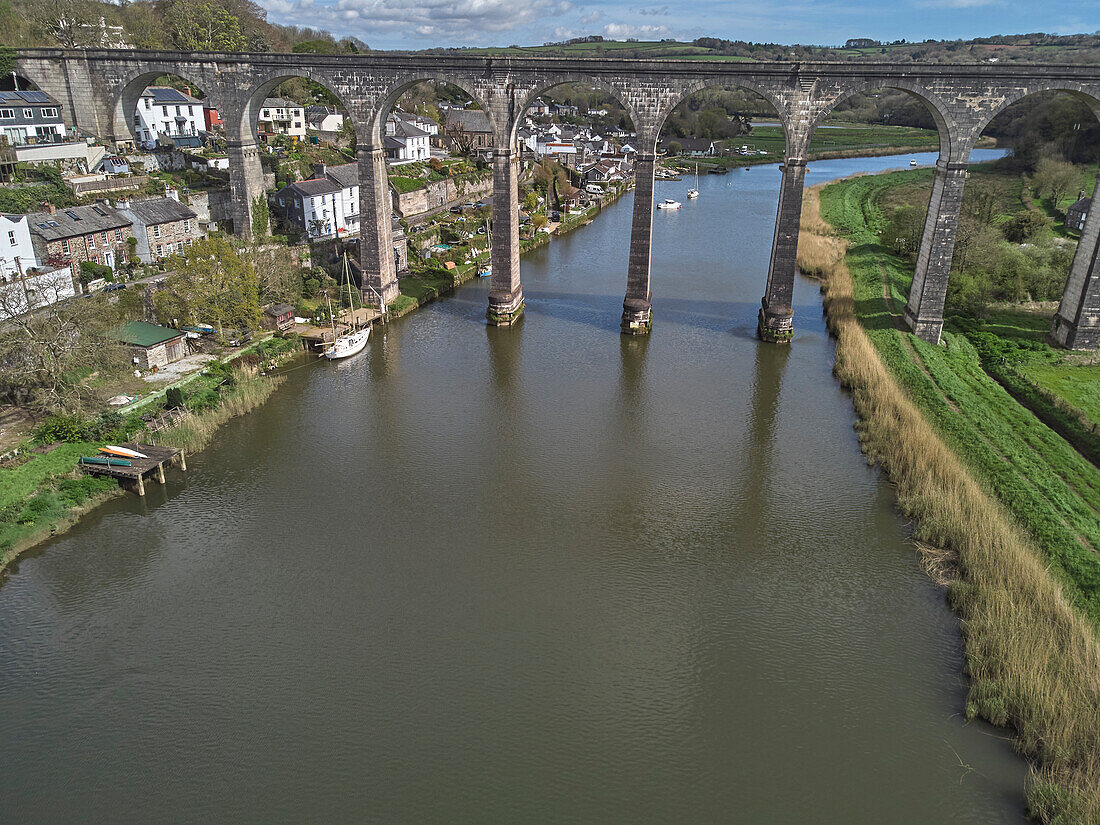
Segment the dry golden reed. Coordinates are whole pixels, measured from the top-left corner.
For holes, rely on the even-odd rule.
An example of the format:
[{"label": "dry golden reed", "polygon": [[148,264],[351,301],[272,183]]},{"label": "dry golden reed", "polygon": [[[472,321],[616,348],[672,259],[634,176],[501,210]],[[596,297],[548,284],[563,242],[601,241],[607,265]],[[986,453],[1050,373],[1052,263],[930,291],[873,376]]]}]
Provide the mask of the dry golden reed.
[{"label": "dry golden reed", "polygon": [[[951,579],[948,592],[961,620],[971,682],[966,712],[1015,729],[1017,748],[1032,760],[1033,772],[1028,794],[1030,812],[1045,823],[1100,825],[1100,646],[1092,624],[1069,604],[1038,549],[1014,524],[1001,506],[981,488],[888,371],[856,317],[852,279],[843,255],[844,244],[822,219],[817,191],[807,192],[798,266],[822,276],[825,307],[837,345],[834,373],[851,392],[860,421],[860,440],[868,455],[879,461],[896,486],[899,505],[917,524],[918,542],[938,549],[930,562],[942,582]],[[946,559],[954,560],[957,570],[945,570]]]}]

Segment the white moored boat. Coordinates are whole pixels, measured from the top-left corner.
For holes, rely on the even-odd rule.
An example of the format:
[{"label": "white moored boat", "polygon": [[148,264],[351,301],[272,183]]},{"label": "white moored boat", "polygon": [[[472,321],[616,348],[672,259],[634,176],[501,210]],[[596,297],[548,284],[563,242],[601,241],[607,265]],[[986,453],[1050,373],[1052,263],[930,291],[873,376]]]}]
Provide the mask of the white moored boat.
[{"label": "white moored boat", "polygon": [[369,340],[370,326],[362,329],[337,337],[331,346],[325,349],[324,353],[325,357],[331,360],[335,360],[349,357],[361,352]]},{"label": "white moored boat", "polygon": [[[367,326],[361,329],[354,329],[342,335],[336,335],[335,316],[332,309],[331,300],[329,300],[329,312],[332,325],[333,343],[323,351],[323,356],[331,360],[336,360],[351,357],[362,351],[368,342],[371,327]],[[348,288],[348,302],[354,319],[355,307],[351,279],[346,253],[344,259],[344,275]]]},{"label": "white moored boat", "polygon": [[687,193],[687,199],[696,199],[699,197],[698,182],[698,164],[696,164],[695,171],[695,178],[694,187],[689,189]]},{"label": "white moored boat", "polygon": [[658,209],[680,209],[682,205],[681,203],[672,199],[665,199],[662,203],[658,203],[657,206]]}]

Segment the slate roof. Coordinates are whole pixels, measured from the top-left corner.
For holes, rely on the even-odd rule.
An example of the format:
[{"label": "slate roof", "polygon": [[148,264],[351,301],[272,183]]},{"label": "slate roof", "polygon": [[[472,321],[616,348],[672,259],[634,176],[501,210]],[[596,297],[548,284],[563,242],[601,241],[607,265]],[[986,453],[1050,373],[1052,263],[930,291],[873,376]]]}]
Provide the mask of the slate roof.
[{"label": "slate roof", "polygon": [[178,90],[168,87],[148,87],[141,97],[151,96],[156,103],[165,104],[194,104],[201,105],[202,102]]},{"label": "slate roof", "polygon": [[288,314],[293,314],[294,310],[294,307],[288,304],[282,303],[271,305],[265,308],[263,313],[276,318]]},{"label": "slate roof", "polygon": [[59,209],[52,215],[47,212],[34,212],[27,215],[30,232],[48,241],[52,241],[81,236],[97,232],[127,227],[131,225],[131,221],[112,208],[101,204],[96,204],[89,206],[78,206],[65,209]]},{"label": "slate roof", "polygon": [[131,202],[130,209],[145,225],[157,225],[186,220],[194,220],[198,217],[196,213],[185,205],[171,198],[158,198]]},{"label": "slate roof", "polygon": [[181,331],[141,321],[129,321],[114,330],[113,337],[124,343],[148,348],[183,336]]},{"label": "slate roof", "polygon": [[284,98],[266,98],[261,109],[273,108],[296,109],[305,109],[302,105]]},{"label": "slate roof", "polygon": [[277,196],[292,190],[302,196],[310,197],[333,194],[358,185],[358,163],[348,163],[326,168],[325,178],[314,178],[289,184],[277,193]]},{"label": "slate roof", "polygon": [[1074,212],[1082,214],[1087,214],[1090,208],[1092,199],[1088,197],[1081,197],[1067,209],[1067,216],[1070,212]]},{"label": "slate roof", "polygon": [[358,174],[359,172],[357,163],[349,163],[333,166],[327,168],[326,172],[328,177],[333,180],[343,188],[350,188],[359,184]]},{"label": "slate roof", "polygon": [[446,115],[446,130],[460,128],[467,133],[488,133],[492,131],[486,113],[481,110],[466,110],[448,109]]}]

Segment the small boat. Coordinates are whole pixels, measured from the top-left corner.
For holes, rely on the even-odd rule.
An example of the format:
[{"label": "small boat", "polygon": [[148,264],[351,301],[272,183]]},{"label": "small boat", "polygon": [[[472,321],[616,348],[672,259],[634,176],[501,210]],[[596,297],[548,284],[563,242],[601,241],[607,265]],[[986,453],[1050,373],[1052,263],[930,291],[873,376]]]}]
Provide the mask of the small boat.
[{"label": "small boat", "polygon": [[147,459],[147,455],[131,449],[113,445],[106,445],[106,446],[98,448],[101,453],[126,458],[132,458]]},{"label": "small boat", "polygon": [[699,197],[698,182],[698,164],[696,164],[695,171],[695,180],[694,187],[689,189],[687,193],[687,199],[695,199]]},{"label": "small boat", "polygon": [[914,167],[918,166],[918,164],[917,160],[913,159],[911,159],[909,163],[910,167]]},{"label": "small boat", "polygon": [[99,466],[107,466],[132,467],[132,462],[127,459],[104,456],[87,456],[80,459],[80,464],[89,464]]},{"label": "small boat", "polygon": [[670,210],[675,209],[680,209],[682,205],[681,203],[672,199],[666,199],[662,202],[657,204],[657,208]]}]

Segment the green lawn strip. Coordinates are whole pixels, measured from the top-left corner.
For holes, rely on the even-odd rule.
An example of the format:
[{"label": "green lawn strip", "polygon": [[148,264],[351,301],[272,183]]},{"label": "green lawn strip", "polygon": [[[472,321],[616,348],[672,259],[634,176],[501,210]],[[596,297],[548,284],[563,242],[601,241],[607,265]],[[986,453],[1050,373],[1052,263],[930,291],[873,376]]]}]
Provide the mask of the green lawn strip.
[{"label": "green lawn strip", "polygon": [[[1090,499],[1096,489],[1096,470],[1079,456],[1073,457],[1061,438],[1020,406],[992,379],[983,372],[975,350],[960,336],[947,336],[952,346],[944,348],[933,347],[912,336],[905,338],[894,328],[894,319],[883,300],[882,271],[886,265],[894,293],[901,263],[877,245],[878,237],[871,228],[882,216],[873,201],[876,195],[905,172],[842,181],[825,187],[821,194],[822,216],[854,242],[847,257],[853,280],[857,314],[885,363],[945,439],[1046,551],[1055,571],[1075,603],[1100,625],[1100,558],[1080,544],[1076,534],[1098,541],[1095,514],[1090,516],[1086,499],[1070,488],[1077,483]],[[925,370],[914,361],[905,340],[920,354]],[[1006,449],[1007,462],[990,444]],[[948,397],[959,407],[959,413],[950,407]],[[1049,459],[1037,453],[1050,450]]]},{"label": "green lawn strip", "polygon": [[1073,365],[1035,361],[1030,361],[1021,365],[1018,369],[1027,379],[1063,399],[1074,408],[1081,411],[1091,422],[1100,422],[1100,365]]},{"label": "green lawn strip", "polygon": [[[954,336],[946,349],[914,339],[914,345],[925,366],[941,390],[960,410],[959,415],[972,427],[982,443],[965,445],[969,454],[988,468],[1002,498],[1019,498],[1022,507],[1030,510],[1042,502],[1031,501],[1036,490],[1053,510],[1051,523],[1065,525],[1068,539],[1080,536],[1095,548],[1100,548],[1100,523],[1095,508],[1100,473],[1054,433],[1037,421],[982,370],[976,353],[964,337]],[[1043,533],[1050,532],[1035,518],[1046,516],[1041,512],[1025,520],[1040,527]]]}]

